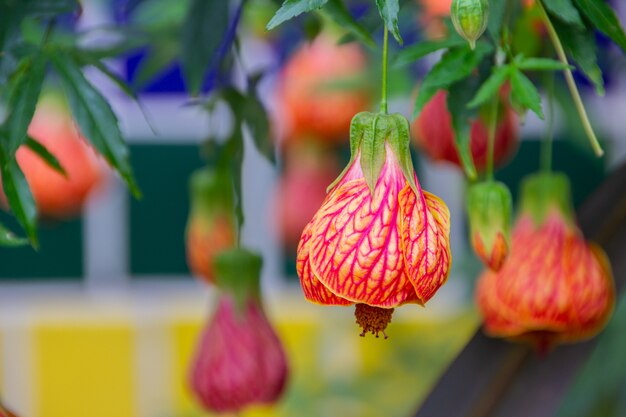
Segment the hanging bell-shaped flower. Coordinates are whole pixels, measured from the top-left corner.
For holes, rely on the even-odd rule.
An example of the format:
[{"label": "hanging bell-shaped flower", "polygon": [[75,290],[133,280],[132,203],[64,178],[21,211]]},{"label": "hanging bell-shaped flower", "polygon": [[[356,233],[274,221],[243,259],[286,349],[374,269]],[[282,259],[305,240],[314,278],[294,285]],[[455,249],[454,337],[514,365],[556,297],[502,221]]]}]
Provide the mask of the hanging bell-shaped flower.
[{"label": "hanging bell-shaped flower", "polygon": [[214,261],[217,283],[221,291],[216,311],[201,335],[198,347],[190,371],[190,386],[196,397],[206,410],[217,413],[238,413],[246,407],[255,404],[271,404],[277,401],[284,390],[288,374],[288,366],[284,350],[278,337],[264,313],[260,298],[259,279],[262,263],[261,257],[242,249],[231,249],[215,257]]},{"label": "hanging bell-shaped flower", "polygon": [[453,0],[451,7],[451,18],[454,26],[459,35],[468,41],[472,49],[475,49],[476,42],[486,29],[488,21],[489,7],[488,0]]}]

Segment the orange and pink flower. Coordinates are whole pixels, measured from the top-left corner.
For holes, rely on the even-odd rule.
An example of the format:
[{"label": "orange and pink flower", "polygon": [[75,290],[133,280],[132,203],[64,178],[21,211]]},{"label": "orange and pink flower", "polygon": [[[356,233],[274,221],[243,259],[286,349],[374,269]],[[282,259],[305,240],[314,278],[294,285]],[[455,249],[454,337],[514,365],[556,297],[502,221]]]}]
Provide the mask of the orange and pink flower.
[{"label": "orange and pink flower", "polygon": [[304,230],[298,247],[297,268],[305,297],[311,302],[328,305],[357,305],[356,316],[364,334],[370,332],[374,334],[383,331],[391,317],[392,308],[408,303],[425,304],[447,279],[451,262],[449,242],[449,211],[444,202],[421,188],[413,169],[408,148],[409,144],[408,122],[403,116],[360,113],[353,120],[351,128],[352,159],[345,171],[331,187],[325,201]]},{"label": "orange and pink flower", "polygon": [[594,244],[588,244],[577,227],[569,203],[569,190],[567,180],[563,175],[534,176],[526,182],[523,189],[522,210],[513,232],[511,254],[498,273],[488,270],[480,278],[477,289],[477,301],[484,320],[484,330],[488,335],[531,342],[539,351],[544,351],[558,343],[579,341],[593,336],[601,330],[609,318],[613,308],[615,295],[610,266],[604,252]]}]

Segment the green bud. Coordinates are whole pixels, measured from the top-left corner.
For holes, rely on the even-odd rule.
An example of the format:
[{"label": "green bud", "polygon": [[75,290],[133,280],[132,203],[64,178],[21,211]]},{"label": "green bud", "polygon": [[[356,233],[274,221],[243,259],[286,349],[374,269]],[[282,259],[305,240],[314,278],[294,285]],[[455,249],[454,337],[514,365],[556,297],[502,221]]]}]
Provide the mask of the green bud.
[{"label": "green bud", "polygon": [[215,256],[214,261],[214,265],[217,285],[223,291],[229,292],[235,298],[238,308],[242,309],[248,299],[260,300],[260,277],[262,266],[262,258],[255,253],[243,248],[236,248],[224,251]]},{"label": "green bud", "polygon": [[564,173],[552,172],[550,173],[538,173],[527,176],[522,182],[521,189],[520,207],[522,212],[531,214],[537,226],[542,223],[546,216],[552,210],[557,210],[567,219],[572,222],[575,222],[575,215],[571,195],[571,188],[569,179]]},{"label": "green bud", "polygon": [[488,0],[453,0],[451,7],[451,19],[458,34],[468,41],[472,49],[474,49],[476,42],[486,29],[488,21],[489,7]]},{"label": "green bud", "polygon": [[470,229],[470,240],[475,252],[488,267],[496,271],[502,266],[509,252],[512,209],[512,199],[509,189],[501,182],[486,182],[473,185],[468,189],[467,206]]}]

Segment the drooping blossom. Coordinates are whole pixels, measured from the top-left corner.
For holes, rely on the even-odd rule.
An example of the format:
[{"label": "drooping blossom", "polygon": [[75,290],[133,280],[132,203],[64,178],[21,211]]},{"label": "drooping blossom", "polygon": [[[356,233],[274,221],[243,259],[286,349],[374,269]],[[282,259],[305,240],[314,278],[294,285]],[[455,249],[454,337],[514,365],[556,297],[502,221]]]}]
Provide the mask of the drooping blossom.
[{"label": "drooping blossom", "polygon": [[[420,149],[424,151],[426,155],[435,161],[446,161],[461,167],[461,159],[457,150],[451,116],[447,106],[447,92],[439,91],[424,107],[412,125],[412,132],[415,140]],[[507,99],[501,98],[500,108],[494,144],[494,163],[499,166],[506,162],[515,152],[518,146],[518,139],[517,118]],[[472,121],[470,131],[470,149],[473,161],[478,171],[484,171],[487,165],[488,137],[488,119],[480,115]],[[501,97],[506,96],[507,87],[502,87],[501,92]]]},{"label": "drooping blossom", "polygon": [[234,199],[232,184],[229,177],[208,169],[202,169],[193,174],[190,181],[191,205],[186,231],[186,252],[188,266],[194,275],[209,283],[214,283],[213,257],[221,251],[232,248],[235,244],[236,238],[236,227],[233,213]]},{"label": "drooping blossom", "polygon": [[523,185],[521,212],[513,231],[511,252],[508,259],[498,272],[486,270],[479,280],[476,295],[479,307],[484,319],[484,330],[488,335],[526,341],[532,343],[541,352],[559,343],[579,341],[593,336],[599,332],[606,323],[613,309],[615,294],[610,266],[604,252],[596,245],[587,243],[576,225],[569,194],[569,184],[565,176],[554,174],[532,176]]},{"label": "drooping blossom", "polygon": [[451,262],[449,242],[449,211],[444,202],[420,187],[410,159],[408,122],[403,116],[360,113],[352,120],[351,139],[352,159],[342,174],[331,187],[323,204],[303,231],[298,250],[297,269],[305,297],[311,302],[328,305],[356,305],[356,318],[364,333],[383,333],[394,308],[407,303],[425,304],[447,279]]},{"label": "drooping blossom", "polygon": [[264,313],[259,296],[259,276],[261,265],[261,258],[239,248],[223,253],[215,258],[218,285],[222,291],[213,316],[202,332],[194,359],[191,365],[189,377],[190,386],[196,398],[206,410],[217,413],[236,413],[251,405],[270,404],[276,402],[284,391],[288,374],[288,367],[285,353],[279,339]]}]

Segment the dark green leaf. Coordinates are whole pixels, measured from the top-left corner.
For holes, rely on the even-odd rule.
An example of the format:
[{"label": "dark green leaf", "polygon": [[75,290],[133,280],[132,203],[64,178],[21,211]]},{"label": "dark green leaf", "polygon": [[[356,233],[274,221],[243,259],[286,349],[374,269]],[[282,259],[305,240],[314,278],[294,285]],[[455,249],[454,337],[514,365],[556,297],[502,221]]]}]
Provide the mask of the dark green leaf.
[{"label": "dark green leaf", "polygon": [[123,91],[126,95],[135,100],[138,100],[138,96],[136,92],[130,87],[126,81],[116,74],[111,70],[100,60],[92,56],[86,54],[82,54],[78,51],[74,51],[74,56],[77,61],[82,65],[87,65],[95,67],[117,85],[119,89]]},{"label": "dark green leaf", "polygon": [[76,0],[21,0],[24,13],[30,15],[37,15],[60,14],[67,13],[80,10],[80,3]]},{"label": "dark green leaf", "polygon": [[524,58],[515,64],[518,69],[534,71],[555,71],[567,69],[572,69],[572,66],[562,64],[560,61],[547,58]]},{"label": "dark green leaf", "polygon": [[64,88],[74,115],[82,133],[120,174],[128,185],[132,193],[138,198],[141,194],[135,182],[129,160],[129,153],[120,131],[117,118],[105,98],[86,80],[81,71],[78,63],[74,61],[71,55],[59,52],[51,54],[52,62]]},{"label": "dark green leaf", "polygon": [[164,42],[155,48],[151,48],[148,54],[141,60],[139,64],[133,80],[133,84],[136,88],[145,86],[148,83],[153,80],[156,75],[164,71],[168,66],[172,65],[179,52],[179,50],[177,46],[171,43]]},{"label": "dark green leaf", "polygon": [[0,224],[0,246],[8,247],[12,247],[23,246],[27,244],[28,240],[24,238],[16,236],[16,235],[5,227],[4,225]]},{"label": "dark green leaf", "polygon": [[403,49],[398,53],[393,61],[393,66],[398,67],[413,63],[425,56],[441,49],[464,45],[468,41],[466,41],[460,37],[452,37],[441,40],[421,41]]},{"label": "dark green leaf", "polygon": [[603,96],[604,92],[604,82],[602,76],[602,72],[597,63],[597,48],[592,30],[577,30],[567,25],[554,21],[553,23],[555,28],[567,54],[571,57],[594,85],[598,94]]},{"label": "dark green leaf", "polygon": [[24,229],[32,244],[35,249],[38,245],[36,228],[37,214],[36,205],[28,184],[24,175],[14,158],[9,158],[7,151],[4,146],[0,146],[0,169],[2,176],[2,181],[4,192],[6,196],[10,207],[17,220]]},{"label": "dark green leaf", "polygon": [[471,76],[453,84],[448,88],[447,105],[448,111],[451,116],[451,122],[455,137],[455,142],[457,151],[465,172],[468,178],[474,179],[477,175],[471,151],[471,119],[476,116],[476,112],[467,106],[468,101],[476,94],[480,80],[476,77]]},{"label": "dark green leaf", "polygon": [[575,6],[573,5],[572,0],[545,0],[541,2],[549,12],[557,18],[564,22],[583,29],[584,25],[579,13]]},{"label": "dark green leaf", "polygon": [[371,47],[375,47],[376,45],[369,31],[362,25],[355,20],[346,7],[343,0],[330,0],[324,10],[328,13],[331,18],[340,26],[346,29],[362,42]]},{"label": "dark green leaf", "polygon": [[498,44],[500,39],[500,33],[504,17],[506,6],[507,0],[489,0],[489,9],[488,24],[487,29],[492,39]]},{"label": "dark green leaf", "polygon": [[473,108],[480,106],[490,100],[498,94],[501,86],[507,81],[511,74],[511,68],[507,65],[504,66],[496,67],[492,74],[480,87],[478,91],[468,104],[468,107]]},{"label": "dark green leaf", "polygon": [[386,27],[392,34],[396,40],[400,44],[404,44],[400,34],[398,26],[398,16],[400,7],[399,4],[399,0],[376,0],[377,7]]},{"label": "dark green leaf", "polygon": [[41,53],[29,59],[26,60],[24,65],[20,67],[19,72],[10,86],[11,92],[9,100],[9,115],[6,121],[6,125],[8,136],[8,143],[7,150],[9,159],[13,156],[26,137],[28,127],[34,114],[44,80],[46,62],[45,58]]},{"label": "dark green leaf", "polygon": [[36,154],[50,167],[62,175],[67,177],[67,173],[58,160],[45,146],[35,139],[29,136],[28,136],[26,140],[25,145],[32,151]]},{"label": "dark green leaf", "polygon": [[243,119],[250,130],[255,145],[258,151],[270,161],[273,163],[275,162],[275,155],[273,142],[270,136],[269,122],[266,110],[263,105],[255,95],[248,95],[245,100],[245,107],[242,109]]},{"label": "dark green leaf", "polygon": [[192,0],[182,30],[182,51],[181,60],[188,89],[192,95],[196,95],[200,92],[205,75],[212,62],[218,51],[228,29],[229,21],[229,1]]},{"label": "dark green leaf", "polygon": [[313,10],[319,9],[325,5],[329,0],[285,0],[280,8],[272,18],[266,27],[267,30],[271,30],[284,22],[293,18],[303,13],[309,12]]},{"label": "dark green leaf", "polygon": [[575,0],[578,7],[594,25],[599,30],[608,36],[626,52],[626,36],[615,13],[607,3],[605,0]]},{"label": "dark green leaf", "polygon": [[544,119],[541,102],[541,98],[534,84],[519,70],[513,69],[511,75],[511,93],[517,103],[524,108],[527,108],[534,112],[539,118]]},{"label": "dark green leaf", "polygon": [[469,45],[465,45],[448,50],[425,77],[419,91],[418,95],[416,99],[413,117],[417,117],[422,110],[425,104],[435,95],[438,90],[447,88],[454,83],[469,76],[487,54],[492,51],[492,46],[484,42],[478,42],[474,50],[470,49]]}]

